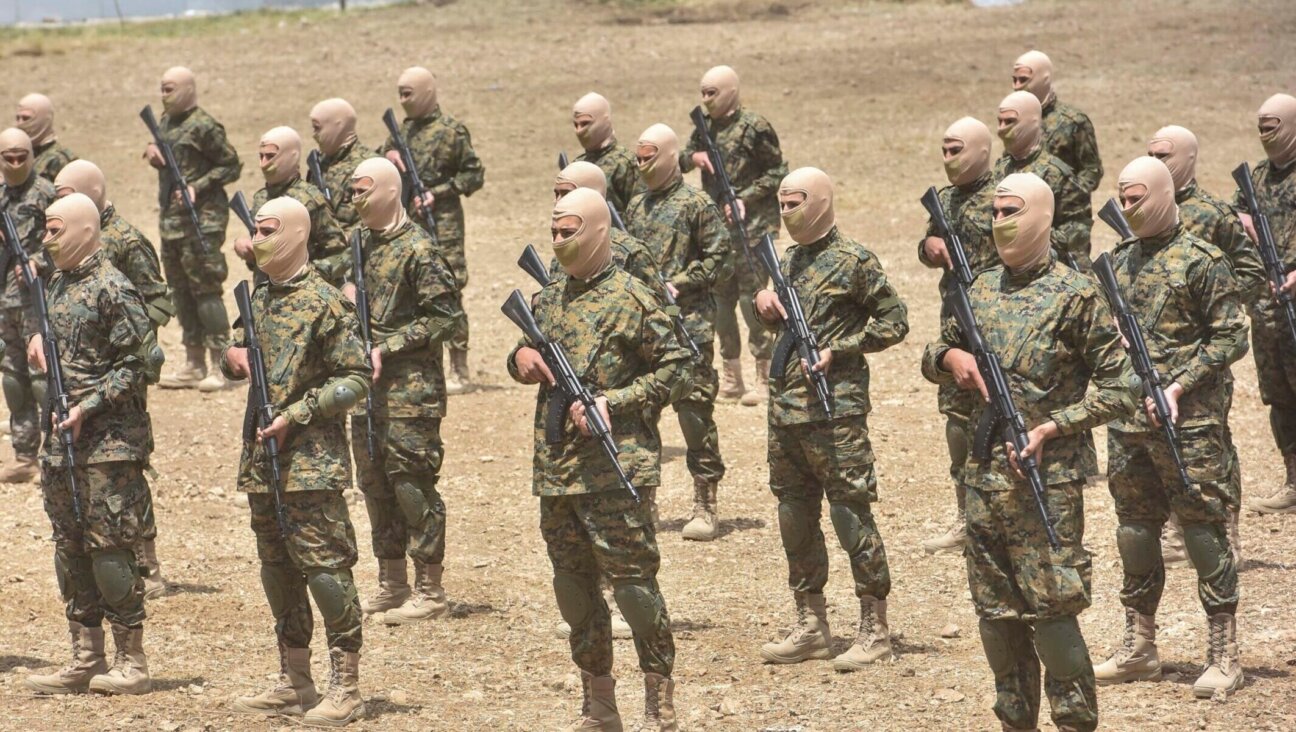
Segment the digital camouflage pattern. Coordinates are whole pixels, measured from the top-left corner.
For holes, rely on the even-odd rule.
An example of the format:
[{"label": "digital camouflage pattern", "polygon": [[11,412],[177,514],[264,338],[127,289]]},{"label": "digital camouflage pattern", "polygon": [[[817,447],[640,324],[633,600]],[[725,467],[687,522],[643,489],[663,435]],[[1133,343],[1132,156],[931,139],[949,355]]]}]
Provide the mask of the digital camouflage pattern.
[{"label": "digital camouflage pattern", "polygon": [[270,200],[281,197],[289,197],[303,204],[310,215],[310,232],[307,244],[310,264],[326,282],[340,288],[344,281],[349,280],[351,275],[351,252],[349,243],[321,190],[298,175],[290,181],[276,185],[263,187],[254,194],[251,208],[254,213]]},{"label": "digital camouflage pattern", "polygon": [[1071,167],[1047,151],[1041,144],[1025,158],[1018,160],[1005,153],[995,164],[991,175],[996,184],[1013,173],[1033,173],[1046,182],[1054,194],[1055,206],[1050,240],[1056,252],[1070,252],[1083,272],[1091,269],[1090,253],[1091,247],[1092,212],[1089,192],[1083,188]]},{"label": "digital camouflage pattern", "polygon": [[[43,252],[42,242],[46,218],[45,211],[57,197],[51,182],[33,173],[22,186],[14,187],[0,183],[0,204],[13,220],[16,231],[28,255],[42,272],[47,273],[52,267]],[[5,284],[0,300],[0,307],[7,308],[24,307],[27,303],[26,288],[21,278],[14,275],[13,268],[15,264],[10,262],[11,256],[6,242],[4,251],[0,253],[0,258],[5,264],[0,275]]]},{"label": "digital camouflage pattern", "polygon": [[[38,394],[43,392],[43,379],[34,385],[27,361],[24,325],[25,309],[28,305],[27,292],[20,277],[16,276],[7,245],[0,258],[0,279],[5,283],[0,298],[0,337],[4,350],[0,363],[4,379],[10,386],[3,390],[10,417],[11,443],[17,456],[35,457],[40,445]],[[11,217],[24,248],[39,268],[47,271],[49,266],[41,246],[45,222],[45,211],[55,198],[53,184],[34,173],[23,186],[15,187],[0,186],[0,204]]]},{"label": "digital camouflage pattern", "polygon": [[747,329],[749,351],[755,359],[769,360],[774,350],[774,337],[761,324],[753,308],[753,294],[769,285],[769,278],[763,267],[753,258],[754,270],[738,251],[730,255],[727,274],[718,279],[713,291],[717,307],[715,321],[715,331],[722,359],[740,359],[742,352],[741,335],[739,330],[737,312],[741,313]]},{"label": "digital camouflage pattern", "polygon": [[34,156],[33,173],[52,183],[63,168],[69,163],[77,159],[76,155],[67,147],[56,141],[52,141],[42,146],[34,147]]},{"label": "digital camouflage pattern", "polygon": [[[227,139],[224,127],[200,107],[175,116],[163,112],[157,123],[162,136],[170,145],[178,166],[188,185],[194,189],[196,206],[202,231],[212,249],[218,249],[223,241],[229,214],[224,186],[236,182],[243,169],[236,151]],[[162,240],[188,240],[193,238],[192,224],[184,205],[173,197],[174,186],[165,167],[158,170],[159,182],[158,200],[161,211],[159,230]]]},{"label": "digital camouflage pattern", "polygon": [[101,240],[103,249],[111,263],[134,285],[144,302],[147,314],[154,330],[167,324],[174,313],[174,309],[167,284],[163,278],[158,254],[150,241],[135,227],[124,219],[111,204],[101,214]]},{"label": "digital camouflage pattern", "polygon": [[[352,417],[352,450],[356,460],[358,484],[363,494],[371,525],[371,538],[374,557],[381,559],[402,559],[407,555],[425,563],[442,564],[445,554],[446,506],[437,488],[444,456],[439,417],[374,418],[375,455],[372,460],[368,457],[366,437],[367,419],[362,414]],[[407,516],[396,489],[399,482],[409,483],[421,493],[426,507],[417,517]],[[378,382],[380,390],[386,376]]]},{"label": "digital camouflage pattern", "polygon": [[1098,187],[1104,172],[1093,125],[1087,115],[1075,107],[1058,101],[1054,95],[1042,105],[1041,133],[1042,146],[1072,169],[1081,188],[1087,193],[1091,193]]},{"label": "digital camouflage pattern", "polygon": [[1176,193],[1176,202],[1179,208],[1179,220],[1185,231],[1219,248],[1226,256],[1233,270],[1243,305],[1248,306],[1269,297],[1266,274],[1256,246],[1248,237],[1236,211],[1230,204],[1204,190],[1198,182],[1194,181]]},{"label": "digital camouflage pattern", "polygon": [[360,224],[359,213],[355,210],[351,188],[351,178],[358,165],[371,156],[365,147],[357,140],[344,145],[332,155],[320,155],[320,165],[325,184],[330,192],[334,217],[343,231],[344,236],[349,237],[352,230]]},{"label": "digital camouflage pattern", "polygon": [[[754,241],[767,233],[777,236],[781,221],[777,196],[779,184],[789,171],[782,154],[777,134],[770,123],[762,116],[740,107],[735,113],[723,120],[717,121],[706,115],[707,127],[721,152],[730,182],[746,210],[746,227],[749,235]],[[705,149],[700,133],[695,127],[679,157],[681,170],[686,173],[696,168],[691,155]],[[702,170],[702,187],[722,212],[724,203],[718,177]]]},{"label": "digital camouflage pattern", "polygon": [[607,182],[607,198],[619,212],[625,212],[634,196],[647,191],[638,170],[637,161],[634,152],[612,140],[606,147],[594,152],[584,151],[572,161],[583,161],[595,164],[604,172]]}]

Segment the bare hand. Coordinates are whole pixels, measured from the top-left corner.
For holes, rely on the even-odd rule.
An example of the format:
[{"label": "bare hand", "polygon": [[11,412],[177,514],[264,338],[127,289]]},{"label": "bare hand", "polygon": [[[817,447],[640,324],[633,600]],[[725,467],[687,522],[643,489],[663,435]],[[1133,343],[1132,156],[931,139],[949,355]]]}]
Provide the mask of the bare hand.
[{"label": "bare hand", "polygon": [[404,173],[405,171],[404,163],[398,151],[394,150],[390,150],[384,156],[395,165],[400,172]]},{"label": "bare hand", "polygon": [[1026,478],[1025,472],[1021,469],[1020,459],[1034,458],[1036,465],[1041,465],[1044,446],[1047,441],[1057,436],[1059,431],[1056,423],[1051,420],[1027,432],[1028,444],[1019,457],[1012,443],[1005,443],[1005,447],[1011,467],[1020,478]]},{"label": "bare hand", "polygon": [[787,314],[775,291],[766,289],[758,292],[755,297],[754,304],[757,314],[768,323],[774,323],[786,320]]},{"label": "bare hand", "polygon": [[225,359],[230,373],[235,377],[241,379],[250,377],[247,349],[245,348],[230,346],[225,353]]},{"label": "bare hand", "polygon": [[513,358],[520,378],[526,384],[543,383],[552,386],[556,383],[553,374],[545,363],[539,351],[528,347],[520,347]]},{"label": "bare hand", "polygon": [[251,239],[246,236],[237,236],[233,245],[236,255],[248,262],[255,262],[255,256]]},{"label": "bare hand", "polygon": [[[736,199],[738,207],[739,217],[741,221],[746,221],[746,214],[745,203],[740,199]],[[724,205],[724,211],[727,221],[731,224],[735,224],[729,204]]]},{"label": "bare hand", "polygon": [[429,191],[425,191],[421,198],[416,196],[412,199],[413,206],[416,213],[422,214],[424,210],[433,211],[435,196]]},{"label": "bare hand", "polygon": [[691,157],[695,167],[705,170],[708,173],[714,175],[715,172],[708,155],[704,152],[694,152]]},{"label": "bare hand", "polygon": [[357,289],[354,283],[350,282],[347,282],[342,285],[341,291],[345,298],[353,304],[357,303]]},{"label": "bare hand", "polygon": [[370,352],[370,359],[372,364],[373,370],[371,379],[373,384],[377,384],[381,376],[382,370],[382,361],[381,352],[378,347],[374,347]]},{"label": "bare hand", "polygon": [[[1171,422],[1177,424],[1179,415],[1178,401],[1184,391],[1183,387],[1176,381],[1164,390],[1170,413]],[[1156,412],[1155,404],[1151,398],[1145,398],[1145,409],[1152,424],[1157,427],[1161,427],[1162,424]]]},{"label": "bare hand", "polygon": [[80,432],[84,422],[84,415],[79,405],[72,407],[69,411],[68,418],[60,423],[56,414],[51,414],[51,421],[55,432],[60,433],[71,430],[72,436],[72,441],[76,442],[79,437]]},{"label": "bare hand", "polygon": [[[194,188],[191,186],[186,186],[186,190],[190,201],[196,201],[196,196]],[[182,203],[181,191],[177,190],[173,192],[173,200],[177,203]]]},{"label": "bare hand", "polygon": [[679,296],[679,291],[677,287],[668,281],[664,283],[665,290],[670,294],[673,299],[677,299]]},{"label": "bare hand", "polygon": [[1258,243],[1258,235],[1254,227],[1254,222],[1252,216],[1247,213],[1243,213],[1239,212],[1239,218],[1243,226],[1245,231],[1253,243]]},{"label": "bare hand", "polygon": [[820,373],[827,374],[832,362],[833,353],[831,348],[821,348],[819,352],[820,359],[812,366],[808,365],[804,359],[801,360],[802,368],[808,379],[812,371]]},{"label": "bare hand", "polygon": [[[573,401],[569,410],[570,415],[573,421],[577,426],[583,436],[588,437],[592,436],[587,417],[585,405],[579,401]],[[595,396],[595,402],[596,406],[609,430],[611,430],[611,421],[607,398],[603,396]]]},{"label": "bare hand", "polygon": [[284,416],[278,415],[274,419],[268,428],[258,429],[257,433],[258,441],[264,443],[271,439],[275,439],[281,446],[284,442],[288,434],[290,424]]},{"label": "bare hand", "polygon": [[29,366],[36,371],[43,373],[47,370],[43,345],[43,339],[42,335],[38,333],[31,338],[28,342],[27,351],[27,358]]},{"label": "bare hand", "polygon": [[975,358],[971,353],[958,349],[951,349],[944,354],[943,365],[954,377],[957,386],[964,390],[978,390],[985,401],[989,402],[989,396],[987,388],[977,366]]},{"label": "bare hand", "polygon": [[159,169],[165,168],[166,162],[158,146],[154,143],[150,142],[146,147],[143,157],[152,167]]},{"label": "bare hand", "polygon": [[928,236],[923,243],[924,253],[926,261],[930,267],[934,267],[939,266],[948,269],[953,268],[946,245],[942,238],[935,236]]},{"label": "bare hand", "polygon": [[[1281,290],[1285,293],[1289,295],[1296,293],[1296,270],[1293,271],[1286,274]],[[1271,292],[1274,290],[1271,282],[1270,286]]]}]

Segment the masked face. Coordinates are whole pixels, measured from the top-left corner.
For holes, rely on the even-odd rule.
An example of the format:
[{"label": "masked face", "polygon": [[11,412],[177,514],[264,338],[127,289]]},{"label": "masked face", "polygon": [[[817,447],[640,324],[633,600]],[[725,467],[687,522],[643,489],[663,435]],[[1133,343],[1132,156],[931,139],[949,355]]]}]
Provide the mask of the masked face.
[{"label": "masked face", "polygon": [[395,166],[385,158],[371,158],[358,165],[351,179],[354,204],[363,224],[372,231],[388,233],[395,231],[406,223],[407,218],[401,199],[401,177]]},{"label": "masked face", "polygon": [[1050,58],[1044,53],[1033,50],[1019,56],[1014,63],[1012,75],[1013,87],[1014,91],[1026,91],[1036,96],[1042,104],[1048,101],[1053,94],[1052,85],[1052,77],[1053,67]]},{"label": "masked face", "polygon": [[268,185],[277,185],[289,182],[299,175],[302,141],[297,132],[290,127],[277,127],[270,130],[261,138],[258,150],[260,167]]},{"label": "masked face", "polygon": [[308,259],[307,244],[310,232],[310,222],[309,211],[299,201],[286,197],[280,197],[269,201],[258,210],[255,220],[256,230],[252,243],[257,267],[276,283],[284,283],[296,277],[305,269]]},{"label": "masked face", "polygon": [[835,226],[835,214],[833,202],[834,191],[831,179],[821,170],[811,167],[805,167],[793,171],[781,181],[778,194],[782,221],[791,238],[799,244],[811,244],[827,236]]},{"label": "masked face", "polygon": [[42,94],[33,93],[25,96],[19,101],[16,116],[16,126],[28,134],[34,146],[40,146],[56,140],[53,125],[53,110],[52,103],[49,98]]},{"label": "masked face", "polygon": [[602,196],[606,197],[606,177],[601,168],[591,163],[583,161],[577,161],[569,165],[561,171],[556,178],[554,188],[555,200],[577,188],[588,188],[597,192]]},{"label": "masked face", "polygon": [[969,185],[984,176],[990,168],[991,137],[988,129],[982,122],[970,117],[965,117],[955,122],[946,130],[942,142],[942,155],[947,177],[953,185],[961,186]]},{"label": "masked face", "polygon": [[992,204],[993,214],[992,235],[1000,258],[1010,271],[1030,271],[1049,258],[1050,238],[1054,208],[1053,193],[1046,183],[1034,174],[1026,173],[1009,175],[997,186]]},{"label": "masked face", "polygon": [[65,165],[56,177],[54,184],[57,196],[62,197],[75,193],[81,193],[90,198],[101,213],[106,207],[106,182],[104,174],[94,163],[84,160],[76,160]]},{"label": "masked face", "polygon": [[718,66],[709,70],[702,78],[700,86],[703,105],[707,113],[712,119],[721,120],[731,116],[739,107],[739,81],[737,73],[729,66]]},{"label": "masked face", "polygon": [[1260,108],[1258,115],[1260,138],[1267,156],[1272,164],[1282,170],[1296,161],[1296,98],[1286,94],[1274,94]]},{"label": "masked face", "polygon": [[1148,146],[1148,154],[1164,163],[1171,173],[1176,191],[1184,189],[1194,181],[1198,150],[1198,140],[1192,132],[1180,126],[1167,126],[1158,131],[1153,137]]},{"label": "masked face", "polygon": [[344,146],[357,140],[355,130],[357,118],[354,108],[345,99],[333,98],[322,101],[315,105],[310,114],[313,136],[322,154],[326,156],[336,155]]},{"label": "masked face", "polygon": [[1008,153],[1016,159],[1022,159],[1028,156],[1039,144],[1042,132],[1041,124],[1042,110],[1039,100],[1031,93],[1022,91],[1009,94],[1001,103],[998,111],[999,135]]},{"label": "masked face", "polygon": [[565,272],[574,279],[587,280],[603,272],[611,264],[610,233],[610,217],[605,200],[596,192],[587,188],[578,188],[557,201],[553,210],[551,230],[554,252]]},{"label": "masked face", "polygon": [[46,211],[46,228],[43,243],[51,259],[59,270],[68,271],[74,269],[100,248],[99,212],[89,197],[79,193],[74,193],[56,200]]},{"label": "masked face", "polygon": [[33,147],[27,134],[18,128],[9,128],[0,133],[0,171],[7,186],[20,187],[30,179],[34,163]]},{"label": "masked face", "polygon": [[416,66],[406,69],[398,79],[398,92],[402,107],[408,119],[420,119],[431,115],[437,108],[437,92],[435,76],[426,68]]},{"label": "masked face", "polygon": [[586,151],[593,152],[603,149],[614,141],[614,132],[612,124],[610,104],[606,98],[594,92],[590,92],[578,100],[573,107],[573,122],[575,133],[581,145]]},{"label": "masked face", "polygon": [[1118,182],[1124,214],[1134,234],[1140,238],[1154,238],[1170,231],[1178,224],[1178,209],[1174,196],[1175,190],[1172,176],[1165,164],[1153,157],[1143,156],[1134,160],[1122,170]]},{"label": "masked face", "polygon": [[173,67],[163,74],[161,86],[163,110],[170,115],[178,115],[189,111],[197,106],[196,80],[192,71],[184,67]]},{"label": "masked face", "polygon": [[654,124],[641,135],[636,151],[639,171],[647,187],[654,191],[664,190],[676,182],[681,176],[679,165],[679,142],[674,130],[663,124]]}]

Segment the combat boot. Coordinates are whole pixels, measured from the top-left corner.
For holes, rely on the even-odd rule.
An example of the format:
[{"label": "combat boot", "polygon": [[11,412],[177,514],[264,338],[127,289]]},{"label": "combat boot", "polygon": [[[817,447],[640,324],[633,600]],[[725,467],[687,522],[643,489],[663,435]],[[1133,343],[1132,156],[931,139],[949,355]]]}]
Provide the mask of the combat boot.
[{"label": "combat boot", "polygon": [[698,477],[694,477],[695,500],[692,519],[682,528],[682,538],[686,540],[701,541],[710,541],[716,538],[718,530],[717,503],[717,482]]},{"label": "combat boot", "polygon": [[887,601],[871,596],[862,596],[860,600],[860,621],[856,640],[848,650],[834,659],[833,668],[840,672],[848,672],[862,669],[869,665],[879,661],[890,661],[894,659],[887,620]]},{"label": "combat boot", "polygon": [[329,689],[320,702],[305,714],[302,721],[305,726],[326,727],[341,727],[363,717],[366,711],[365,704],[358,688],[358,673],[359,653],[345,651],[338,648],[331,648],[330,653],[331,674]]},{"label": "combat boot", "polygon": [[1286,479],[1283,485],[1272,495],[1266,498],[1253,498],[1247,501],[1246,507],[1254,512],[1266,514],[1296,513],[1296,453],[1284,453],[1283,457],[1286,474]]},{"label": "combat boot", "polygon": [[279,644],[281,671],[276,684],[272,689],[253,696],[239,697],[233,704],[233,711],[246,714],[301,716],[320,701],[310,670],[311,650],[307,648],[292,648]]},{"label": "combat boot", "polygon": [[152,684],[148,669],[146,657],[142,647],[143,628],[132,628],[115,623],[111,625],[115,646],[115,659],[112,669],[91,679],[89,685],[91,691],[112,695],[140,695],[152,692]]},{"label": "combat boot", "polygon": [[200,392],[207,393],[217,392],[233,386],[237,382],[231,382],[227,380],[219,367],[222,356],[221,349],[211,349],[211,360],[212,366],[206,376],[198,382],[197,388]]},{"label": "combat boot", "polygon": [[466,350],[449,348],[450,366],[446,374],[446,388],[447,394],[460,394],[469,392],[474,389],[471,379],[467,358],[468,354]]},{"label": "combat boot", "polygon": [[755,363],[755,380],[753,386],[741,397],[741,405],[746,406],[757,406],[765,402],[768,397],[768,387],[770,363],[770,359],[757,359]]},{"label": "combat boot", "polygon": [[1182,529],[1177,519],[1172,514],[1163,527],[1161,538],[1161,543],[1163,563],[1166,567],[1187,566],[1189,561]]},{"label": "combat boot", "polygon": [[410,598],[411,590],[408,579],[406,558],[396,559],[379,559],[379,590],[372,598],[362,602],[362,611],[366,614],[389,611],[398,608]]},{"label": "combat boot", "polygon": [[615,694],[616,679],[610,675],[596,676],[582,670],[581,675],[583,691],[583,699],[580,719],[566,728],[563,732],[622,732],[623,725],[616,705]]},{"label": "combat boot", "polygon": [[722,378],[718,397],[723,400],[730,401],[737,400],[744,396],[746,391],[743,381],[741,359],[724,359],[722,366]]},{"label": "combat boot", "polygon": [[33,456],[18,455],[13,463],[5,467],[0,473],[0,483],[13,483],[17,484],[34,482],[40,474],[37,458]]},{"label": "combat boot", "polygon": [[930,555],[942,553],[950,553],[961,552],[966,542],[966,518],[963,511],[959,511],[955,521],[946,532],[938,536],[923,540],[921,543],[925,552]]},{"label": "combat boot", "polygon": [[1241,689],[1244,684],[1244,675],[1240,662],[1236,639],[1236,619],[1233,613],[1218,613],[1208,618],[1208,655],[1206,668],[1194,683],[1193,688],[1194,695],[1198,698],[1211,698],[1217,693],[1222,693],[1226,696]]},{"label": "combat boot", "polygon": [[442,584],[443,564],[427,564],[414,558],[415,578],[415,585],[409,597],[401,606],[386,612],[381,615],[384,624],[394,626],[441,618],[448,614],[449,607]]},{"label": "combat boot", "polygon": [[169,389],[181,389],[196,388],[201,381],[207,376],[207,368],[205,360],[206,353],[204,348],[200,346],[186,346],[186,362],[171,374],[162,375],[158,383],[159,387]]},{"label": "combat boot", "polygon": [[1130,608],[1125,608],[1125,631],[1121,647],[1108,659],[1094,668],[1095,677],[1098,684],[1105,685],[1144,680],[1156,681],[1161,679],[1162,671],[1155,642],[1156,625],[1154,616],[1141,614]]},{"label": "combat boot", "polygon": [[794,596],[797,612],[797,624],[782,641],[763,644],[760,654],[766,663],[789,664],[812,660],[826,660],[832,658],[832,638],[826,614],[826,601],[824,595],[796,592]]},{"label": "combat boot", "polygon": [[673,702],[673,693],[675,685],[674,680],[652,672],[645,672],[645,707],[644,718],[636,728],[636,732],[678,732],[679,728]]},{"label": "combat boot", "polygon": [[166,595],[168,587],[165,579],[162,575],[156,551],[155,540],[150,539],[142,541],[141,554],[139,564],[144,567],[147,573],[144,580],[144,599],[149,600],[154,600]]},{"label": "combat boot", "polygon": [[82,693],[87,692],[91,679],[108,671],[104,650],[104,632],[102,627],[88,627],[76,622],[69,622],[69,630],[71,637],[72,659],[69,665],[51,674],[30,674],[25,680],[25,684],[28,689],[39,694],[61,694]]}]

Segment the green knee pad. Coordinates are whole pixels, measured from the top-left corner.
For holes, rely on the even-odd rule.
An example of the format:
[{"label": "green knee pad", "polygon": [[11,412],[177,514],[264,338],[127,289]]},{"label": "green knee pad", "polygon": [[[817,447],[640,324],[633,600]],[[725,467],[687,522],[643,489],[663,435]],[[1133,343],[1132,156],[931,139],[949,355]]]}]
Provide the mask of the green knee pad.
[{"label": "green knee pad", "polygon": [[639,581],[619,584],[615,586],[613,594],[617,605],[636,638],[651,641],[656,637],[658,628],[658,619],[664,604],[660,594],[654,585]]},{"label": "green knee pad", "polygon": [[4,373],[0,380],[0,385],[3,389],[3,393],[6,404],[11,414],[15,414],[27,408],[28,388],[16,374]]},{"label": "green knee pad", "polygon": [[229,330],[229,320],[224,304],[219,296],[211,295],[205,295],[197,298],[196,307],[198,318],[205,332],[212,334],[221,334]]},{"label": "green knee pad", "polygon": [[358,597],[350,571],[338,569],[312,569],[307,571],[307,585],[314,600],[321,613],[326,626],[333,627],[344,617],[347,611],[356,601]]},{"label": "green knee pad", "polygon": [[1134,575],[1146,575],[1155,572],[1160,562],[1159,532],[1148,524],[1136,523],[1121,523],[1117,529],[1117,538],[1118,548],[1126,573]]},{"label": "green knee pad", "polygon": [[421,526],[430,509],[425,496],[420,487],[408,478],[402,478],[395,483],[394,491],[397,502],[407,523],[411,526]]},{"label": "green knee pad", "polygon": [[596,590],[593,578],[565,573],[555,573],[553,580],[553,588],[561,617],[573,628],[584,625],[588,620],[592,612],[591,596]]},{"label": "green knee pad", "polygon": [[128,599],[136,587],[139,576],[134,553],[126,550],[111,550],[93,554],[91,559],[94,579],[101,596],[109,606],[116,607]]},{"label": "green knee pad", "polygon": [[1027,639],[1024,622],[1016,620],[994,620],[980,619],[979,630],[986,658],[993,672],[997,677],[1011,672],[1017,663],[1017,657]]},{"label": "green knee pad", "polygon": [[1184,524],[1182,528],[1186,550],[1200,578],[1207,578],[1216,574],[1224,560],[1229,554],[1224,529],[1214,524]]},{"label": "green knee pad", "polygon": [[35,406],[38,411],[46,404],[48,389],[47,379],[41,376],[31,380],[30,387]]},{"label": "green knee pad", "polygon": [[830,518],[840,543],[842,547],[852,559],[865,540],[866,532],[864,524],[860,519],[859,512],[849,505],[840,503],[830,503]]},{"label": "green knee pad", "polygon": [[301,583],[301,574],[295,568],[279,565],[262,564],[260,573],[262,585],[273,617],[277,619],[283,618],[289,610],[294,588]]},{"label": "green knee pad", "polygon": [[679,425],[687,447],[691,449],[697,449],[704,445],[708,435],[708,426],[706,417],[695,407],[681,405],[678,409]]},{"label": "green knee pad", "polygon": [[1093,667],[1076,618],[1072,615],[1035,621],[1036,640],[1035,645],[1041,662],[1051,676],[1060,681],[1068,682],[1077,678]]},{"label": "green knee pad", "polygon": [[818,520],[806,505],[797,502],[779,501],[778,512],[780,534],[785,550],[790,553],[795,553],[805,548],[810,542],[813,532],[813,525]]}]

